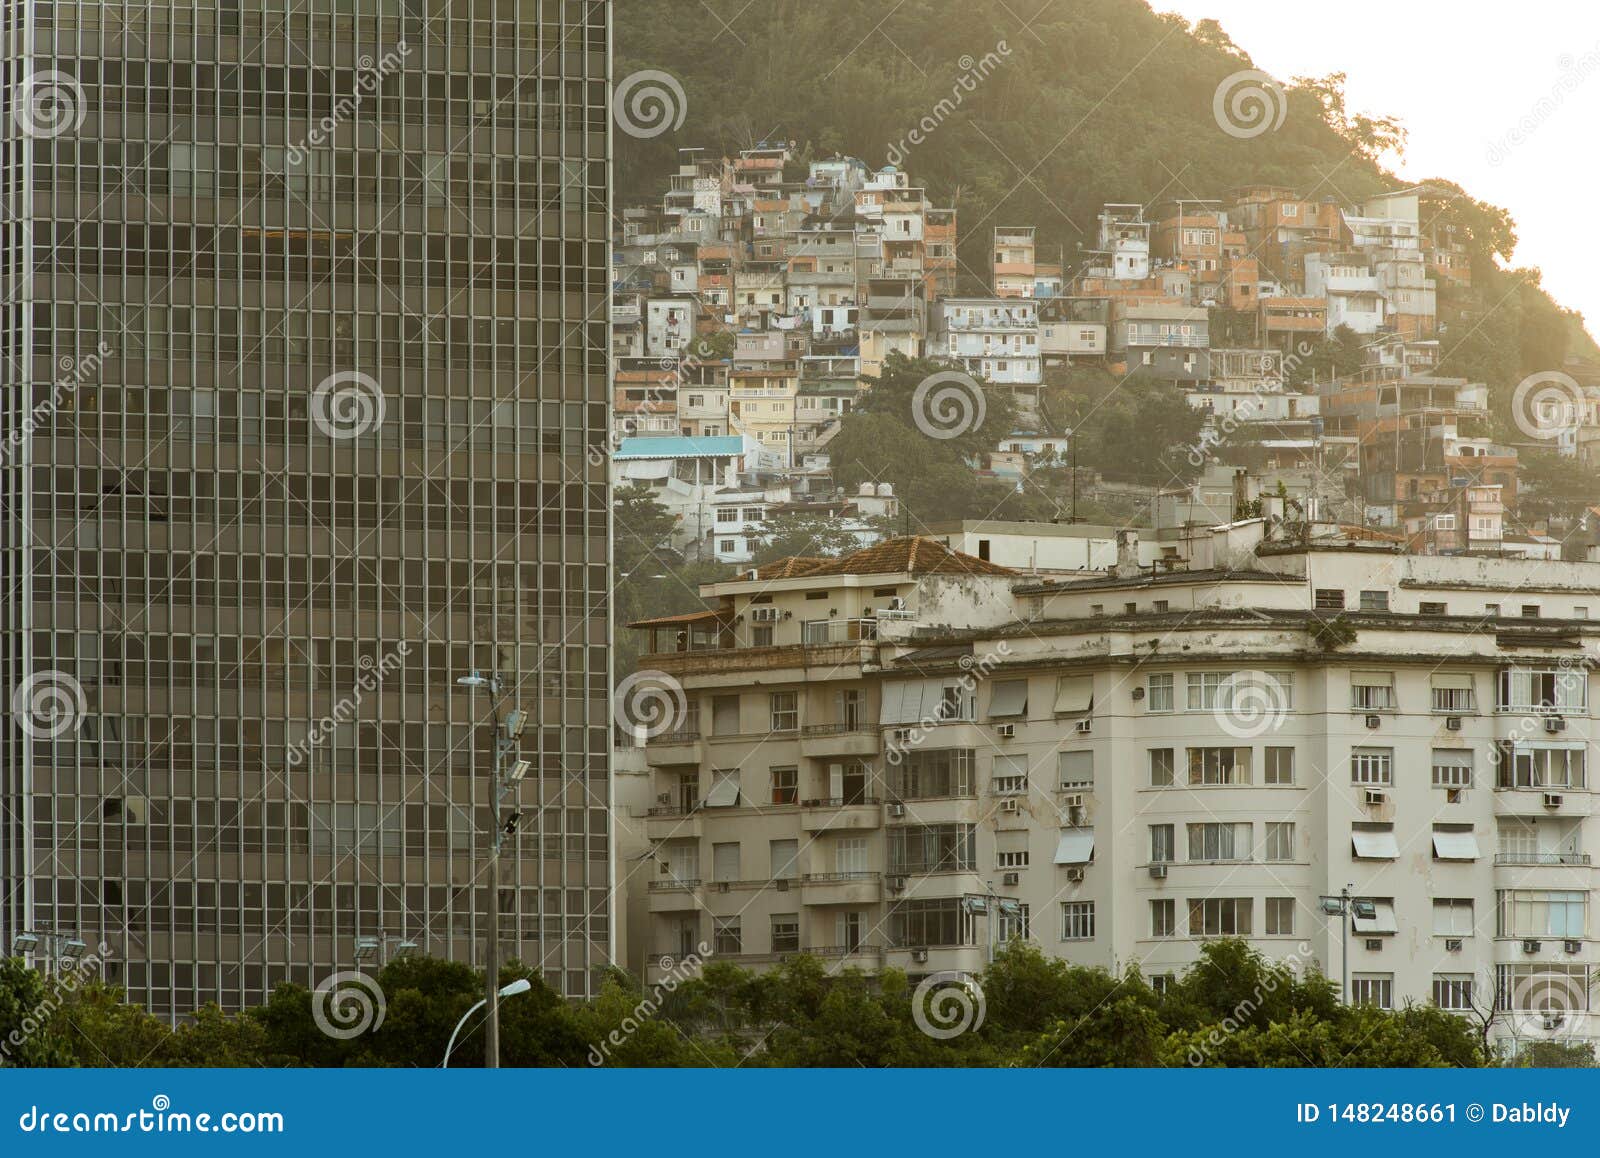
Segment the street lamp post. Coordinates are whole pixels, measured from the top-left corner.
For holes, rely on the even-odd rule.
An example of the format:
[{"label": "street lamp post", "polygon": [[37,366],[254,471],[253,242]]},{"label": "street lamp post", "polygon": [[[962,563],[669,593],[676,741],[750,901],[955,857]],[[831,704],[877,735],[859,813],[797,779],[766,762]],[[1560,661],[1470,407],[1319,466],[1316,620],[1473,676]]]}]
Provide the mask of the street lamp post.
[{"label": "street lamp post", "polygon": [[485,1048],[486,1068],[499,1068],[498,976],[499,972],[499,902],[498,893],[499,857],[505,838],[516,833],[521,815],[514,807],[502,822],[501,805],[505,797],[515,789],[529,770],[529,761],[517,759],[506,770],[504,761],[518,749],[518,739],[527,720],[526,713],[519,707],[502,716],[503,686],[498,675],[485,676],[475,670],[471,675],[458,678],[457,684],[471,690],[487,690],[490,694],[494,728],[495,746],[489,797],[493,835],[487,866],[488,916],[485,958],[485,1000],[487,1007]]},{"label": "street lamp post", "polygon": [[[487,998],[473,1004],[458,1022],[447,1045],[441,1068],[448,1068],[449,1059],[458,1036],[469,1018],[490,1000]],[[518,979],[495,991],[493,996],[509,998],[529,991],[531,984],[527,979]]]},{"label": "street lamp post", "polygon": [[354,957],[358,965],[370,963],[375,959],[380,968],[390,961],[411,955],[419,949],[417,942],[405,936],[385,933],[380,936],[364,936],[358,937],[355,944]]},{"label": "street lamp post", "polygon": [[84,955],[88,945],[74,934],[62,933],[45,930],[23,930],[14,936],[11,948],[12,954],[25,959],[36,954],[42,944],[47,976],[56,976],[61,961],[76,961]]},{"label": "street lamp post", "polygon": [[1370,919],[1376,916],[1376,907],[1372,899],[1352,895],[1352,885],[1347,884],[1337,896],[1320,896],[1321,908],[1326,915],[1339,917],[1341,928],[1341,1003],[1349,1005],[1349,970],[1348,943],[1351,918]]}]

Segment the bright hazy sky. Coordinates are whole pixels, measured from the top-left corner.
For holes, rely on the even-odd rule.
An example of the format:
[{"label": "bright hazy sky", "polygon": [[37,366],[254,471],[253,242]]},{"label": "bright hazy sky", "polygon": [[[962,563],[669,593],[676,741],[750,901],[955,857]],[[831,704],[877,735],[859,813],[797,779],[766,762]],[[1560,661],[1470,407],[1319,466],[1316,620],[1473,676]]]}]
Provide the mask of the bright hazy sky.
[{"label": "bright hazy sky", "polygon": [[[1591,334],[1600,335],[1600,76],[1600,4],[1593,0],[1520,0],[1513,4],[1483,0],[1400,0],[1368,5],[1304,5],[1275,0],[1151,0],[1157,11],[1176,11],[1191,21],[1212,17],[1262,70],[1285,82],[1294,76],[1345,72],[1348,110],[1397,117],[1410,132],[1405,156],[1397,170],[1406,179],[1444,178],[1456,182],[1474,197],[1509,209],[1518,226],[1517,264],[1538,266],[1555,300],[1584,314]],[[1506,140],[1513,132],[1524,136],[1520,145]]]}]

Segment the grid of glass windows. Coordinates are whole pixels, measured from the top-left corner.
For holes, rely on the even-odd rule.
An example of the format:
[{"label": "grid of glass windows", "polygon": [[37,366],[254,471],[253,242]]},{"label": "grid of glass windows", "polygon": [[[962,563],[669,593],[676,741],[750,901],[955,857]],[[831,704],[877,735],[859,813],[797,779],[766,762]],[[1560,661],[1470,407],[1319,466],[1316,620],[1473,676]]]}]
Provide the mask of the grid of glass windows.
[{"label": "grid of glass windows", "polygon": [[[21,4],[0,15],[0,32],[24,17],[34,31],[31,67],[69,73],[83,90],[83,122],[60,137],[7,140],[3,181],[31,192],[29,229],[0,233],[7,274],[31,274],[3,304],[7,398],[52,405],[30,434],[7,402],[4,434],[28,436],[30,469],[3,475],[8,508],[31,511],[30,535],[4,562],[9,580],[28,575],[27,632],[6,635],[8,677],[64,672],[83,686],[88,718],[75,733],[7,739],[0,765],[7,815],[31,817],[26,859],[7,860],[5,925],[48,927],[109,944],[130,998],[163,1015],[260,1003],[285,979],[311,987],[353,962],[357,937],[414,942],[429,955],[480,962],[492,902],[504,955],[536,964],[559,992],[587,996],[610,955],[608,486],[605,466],[584,453],[608,438],[609,173],[609,6],[594,0],[472,1],[434,15],[388,0],[362,7],[314,0],[292,8]],[[481,873],[490,839],[488,703],[454,685],[472,669],[494,673],[531,718],[520,751],[531,764],[492,898]]]}]

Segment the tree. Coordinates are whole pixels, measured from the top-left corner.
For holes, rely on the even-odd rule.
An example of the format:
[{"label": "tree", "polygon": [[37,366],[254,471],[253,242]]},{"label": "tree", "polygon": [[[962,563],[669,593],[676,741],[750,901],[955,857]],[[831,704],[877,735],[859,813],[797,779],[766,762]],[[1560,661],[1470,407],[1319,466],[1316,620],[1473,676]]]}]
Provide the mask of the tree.
[{"label": "tree", "polygon": [[0,1065],[34,1067],[73,1065],[71,1045],[54,1013],[64,996],[36,970],[30,969],[22,958],[0,958]]},{"label": "tree", "polygon": [[859,533],[848,528],[837,518],[831,515],[802,512],[791,512],[772,516],[761,523],[756,533],[757,546],[756,563],[760,565],[791,556],[837,557],[860,547]]},{"label": "tree", "polygon": [[1325,123],[1346,141],[1356,155],[1371,162],[1387,153],[1402,154],[1409,133],[1396,118],[1388,116],[1380,117],[1348,113],[1344,88],[1348,75],[1343,72],[1336,72],[1323,77],[1296,77],[1291,91],[1309,97],[1317,106]]}]

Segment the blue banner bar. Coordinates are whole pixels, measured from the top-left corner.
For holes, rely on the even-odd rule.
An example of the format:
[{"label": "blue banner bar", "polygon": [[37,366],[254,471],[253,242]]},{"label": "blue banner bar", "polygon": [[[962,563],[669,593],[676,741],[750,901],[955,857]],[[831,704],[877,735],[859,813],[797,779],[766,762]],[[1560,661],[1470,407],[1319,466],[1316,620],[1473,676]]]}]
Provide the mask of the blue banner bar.
[{"label": "blue banner bar", "polygon": [[816,1154],[833,1148],[890,1147],[900,1154],[919,1144],[942,1156],[971,1145],[974,1158],[1022,1148],[1045,1155],[1099,1145],[1134,1154],[1172,1145],[1292,1145],[1294,1155],[1388,1153],[1445,1143],[1451,1156],[1515,1152],[1526,1142],[1552,1153],[1592,1153],[1600,1137],[1600,1076],[1590,1070],[936,1070],[332,1071],[114,1070],[0,1070],[0,1153],[22,1154],[29,1143],[115,1153],[249,1152],[450,1154],[466,1143],[489,1141],[538,1155],[727,1150],[740,1137],[763,1156]]}]

